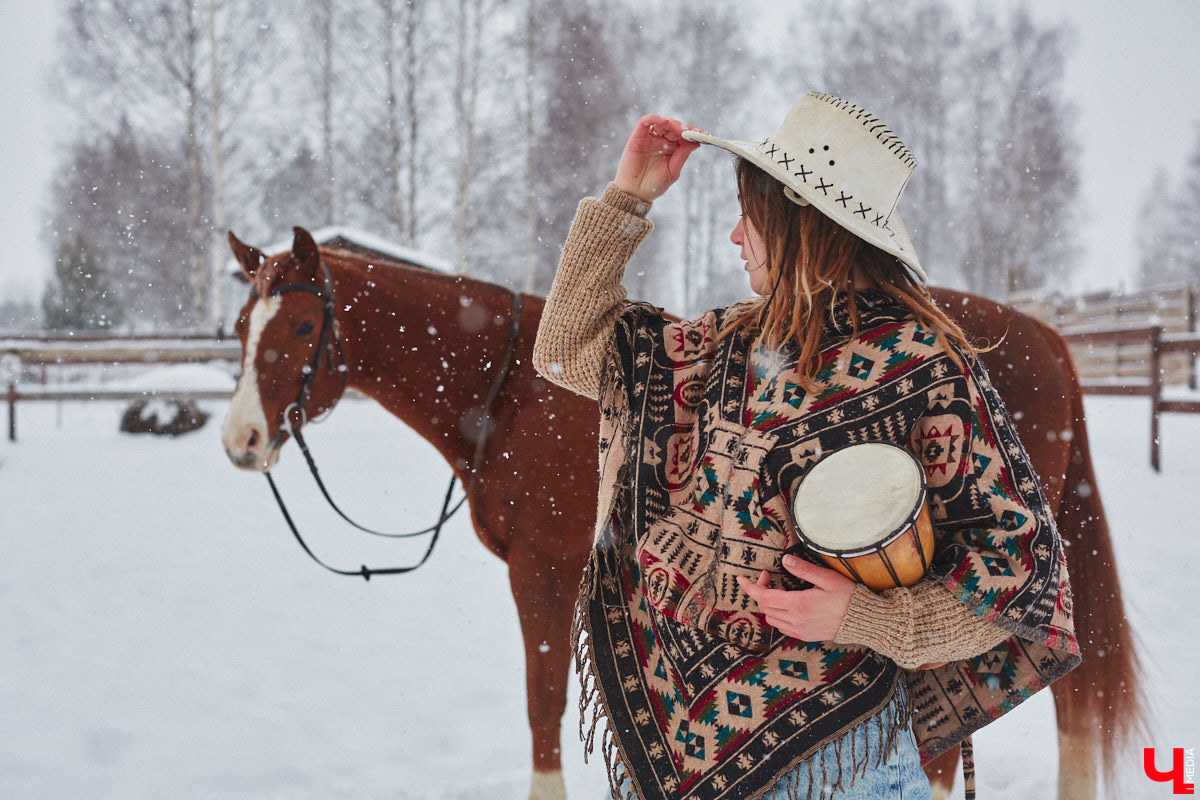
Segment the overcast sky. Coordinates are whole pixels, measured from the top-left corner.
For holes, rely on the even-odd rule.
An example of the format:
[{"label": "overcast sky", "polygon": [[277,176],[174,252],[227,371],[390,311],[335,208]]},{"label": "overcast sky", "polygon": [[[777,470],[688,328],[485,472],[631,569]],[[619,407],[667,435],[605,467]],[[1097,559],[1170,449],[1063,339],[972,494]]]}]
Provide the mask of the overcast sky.
[{"label": "overcast sky", "polygon": [[[1083,201],[1086,207],[1084,245],[1088,249],[1077,281],[1079,289],[1112,289],[1129,280],[1136,257],[1134,222],[1140,204],[1159,169],[1179,170],[1196,142],[1200,120],[1200,0],[1039,0],[1030,5],[1040,17],[1066,20],[1078,33],[1065,78],[1067,93],[1079,106]],[[0,262],[0,299],[24,295],[37,297],[50,269],[52,255],[40,234],[40,218],[47,204],[46,185],[53,166],[54,143],[60,139],[54,125],[63,112],[47,103],[45,77],[55,54],[54,35],[59,0],[0,0],[0,235],[6,246]]]}]

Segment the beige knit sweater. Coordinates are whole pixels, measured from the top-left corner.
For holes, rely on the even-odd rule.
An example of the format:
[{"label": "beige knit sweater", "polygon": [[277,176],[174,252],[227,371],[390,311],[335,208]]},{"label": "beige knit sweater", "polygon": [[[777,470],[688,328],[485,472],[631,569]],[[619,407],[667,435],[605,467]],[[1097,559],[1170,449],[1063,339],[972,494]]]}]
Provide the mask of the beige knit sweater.
[{"label": "beige knit sweater", "polygon": [[[653,227],[646,217],[651,206],[609,184],[601,199],[585,198],[580,205],[564,248],[556,277],[544,310],[533,353],[534,367],[548,380],[596,400],[599,395],[602,366],[627,295],[622,280],[626,264]],[[935,581],[926,578],[912,587],[876,593],[858,585],[834,641],[838,643],[868,646],[906,668],[967,658],[991,649],[1009,637],[1008,633],[977,616]]]}]

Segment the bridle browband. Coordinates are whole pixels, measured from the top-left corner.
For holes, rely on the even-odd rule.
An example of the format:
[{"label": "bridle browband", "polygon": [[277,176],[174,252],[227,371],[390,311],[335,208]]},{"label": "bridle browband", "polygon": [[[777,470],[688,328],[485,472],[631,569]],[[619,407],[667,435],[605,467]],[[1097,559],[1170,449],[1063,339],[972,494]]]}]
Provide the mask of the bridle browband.
[{"label": "bridle browband", "polygon": [[[315,461],[299,429],[308,421],[305,407],[324,357],[328,350],[327,368],[343,374],[343,394],[348,384],[348,371],[341,339],[337,331],[336,309],[331,274],[327,264],[321,259],[324,287],[306,283],[289,283],[271,287],[268,291],[269,297],[297,291],[306,292],[319,297],[324,303],[321,331],[312,361],[306,368],[305,376],[296,400],[285,408],[280,428],[269,447],[279,446],[285,425],[301,449],[316,484],[325,499],[338,515],[355,528],[372,535],[390,538],[409,538],[431,533],[428,546],[420,560],[412,566],[373,569],[363,564],[359,570],[342,570],[328,565],[315,554],[300,534],[269,471],[264,473],[281,512],[298,544],[318,565],[335,574],[370,579],[372,575],[401,574],[413,571],[423,565],[432,553],[444,524],[462,507],[474,487],[487,443],[490,438],[492,411],[512,367],[520,324],[521,302],[519,293],[512,292],[512,304],[506,351],[489,391],[484,407],[484,429],[478,437],[469,482],[465,483],[463,495],[451,509],[450,504],[457,476],[452,474],[437,520],[434,524],[420,530],[404,533],[388,533],[374,530],[357,523],[343,512],[333,500],[320,477]],[[251,286],[252,297],[258,297],[257,289]],[[334,363],[335,352],[338,364]]]}]

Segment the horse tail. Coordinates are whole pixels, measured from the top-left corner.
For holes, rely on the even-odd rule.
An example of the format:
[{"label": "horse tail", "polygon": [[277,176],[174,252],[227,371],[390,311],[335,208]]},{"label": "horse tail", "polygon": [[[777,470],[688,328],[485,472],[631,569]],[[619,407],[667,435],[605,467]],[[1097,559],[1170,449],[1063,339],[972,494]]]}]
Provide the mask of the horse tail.
[{"label": "horse tail", "polygon": [[1109,527],[1099,494],[1088,441],[1082,390],[1065,341],[1053,330],[1050,335],[1071,385],[1069,393],[1072,419],[1070,457],[1056,523],[1066,547],[1073,596],[1076,633],[1082,654],[1082,664],[1056,684],[1056,714],[1061,737],[1065,735],[1075,755],[1085,757],[1094,765],[1099,758],[1108,792],[1114,792],[1118,757],[1144,739],[1148,728],[1135,637],[1126,618]]}]

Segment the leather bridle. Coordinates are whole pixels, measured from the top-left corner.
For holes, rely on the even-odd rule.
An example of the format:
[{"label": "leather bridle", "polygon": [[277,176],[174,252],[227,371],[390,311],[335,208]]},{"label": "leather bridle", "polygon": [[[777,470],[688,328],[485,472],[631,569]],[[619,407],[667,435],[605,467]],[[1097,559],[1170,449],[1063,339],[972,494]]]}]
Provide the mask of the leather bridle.
[{"label": "leather bridle", "polygon": [[[344,513],[333,500],[320,477],[315,461],[299,429],[307,422],[306,406],[323,360],[328,370],[341,372],[343,376],[343,394],[348,384],[348,374],[343,345],[337,330],[336,308],[331,275],[327,264],[321,260],[324,287],[306,283],[288,283],[269,288],[268,294],[273,297],[296,291],[311,293],[321,299],[324,305],[321,328],[316,348],[295,401],[285,408],[280,426],[269,447],[280,446],[285,428],[299,445],[319,490],[336,513],[353,527],[372,535],[390,538],[409,538],[431,533],[426,551],[416,564],[402,567],[373,568],[363,565],[357,570],[342,570],[328,565],[315,554],[300,534],[269,471],[264,473],[283,516],[296,540],[309,557],[326,570],[339,575],[356,576],[369,580],[374,575],[401,574],[413,571],[423,565],[432,553],[444,524],[461,508],[473,489],[491,431],[493,409],[512,367],[520,324],[521,303],[519,294],[514,291],[505,355],[492,382],[484,407],[484,429],[478,438],[469,482],[465,483],[463,495],[451,509],[450,504],[457,476],[452,474],[436,523],[420,530],[403,533],[386,533],[362,526]],[[257,290],[252,287],[252,296],[257,297]]]}]

